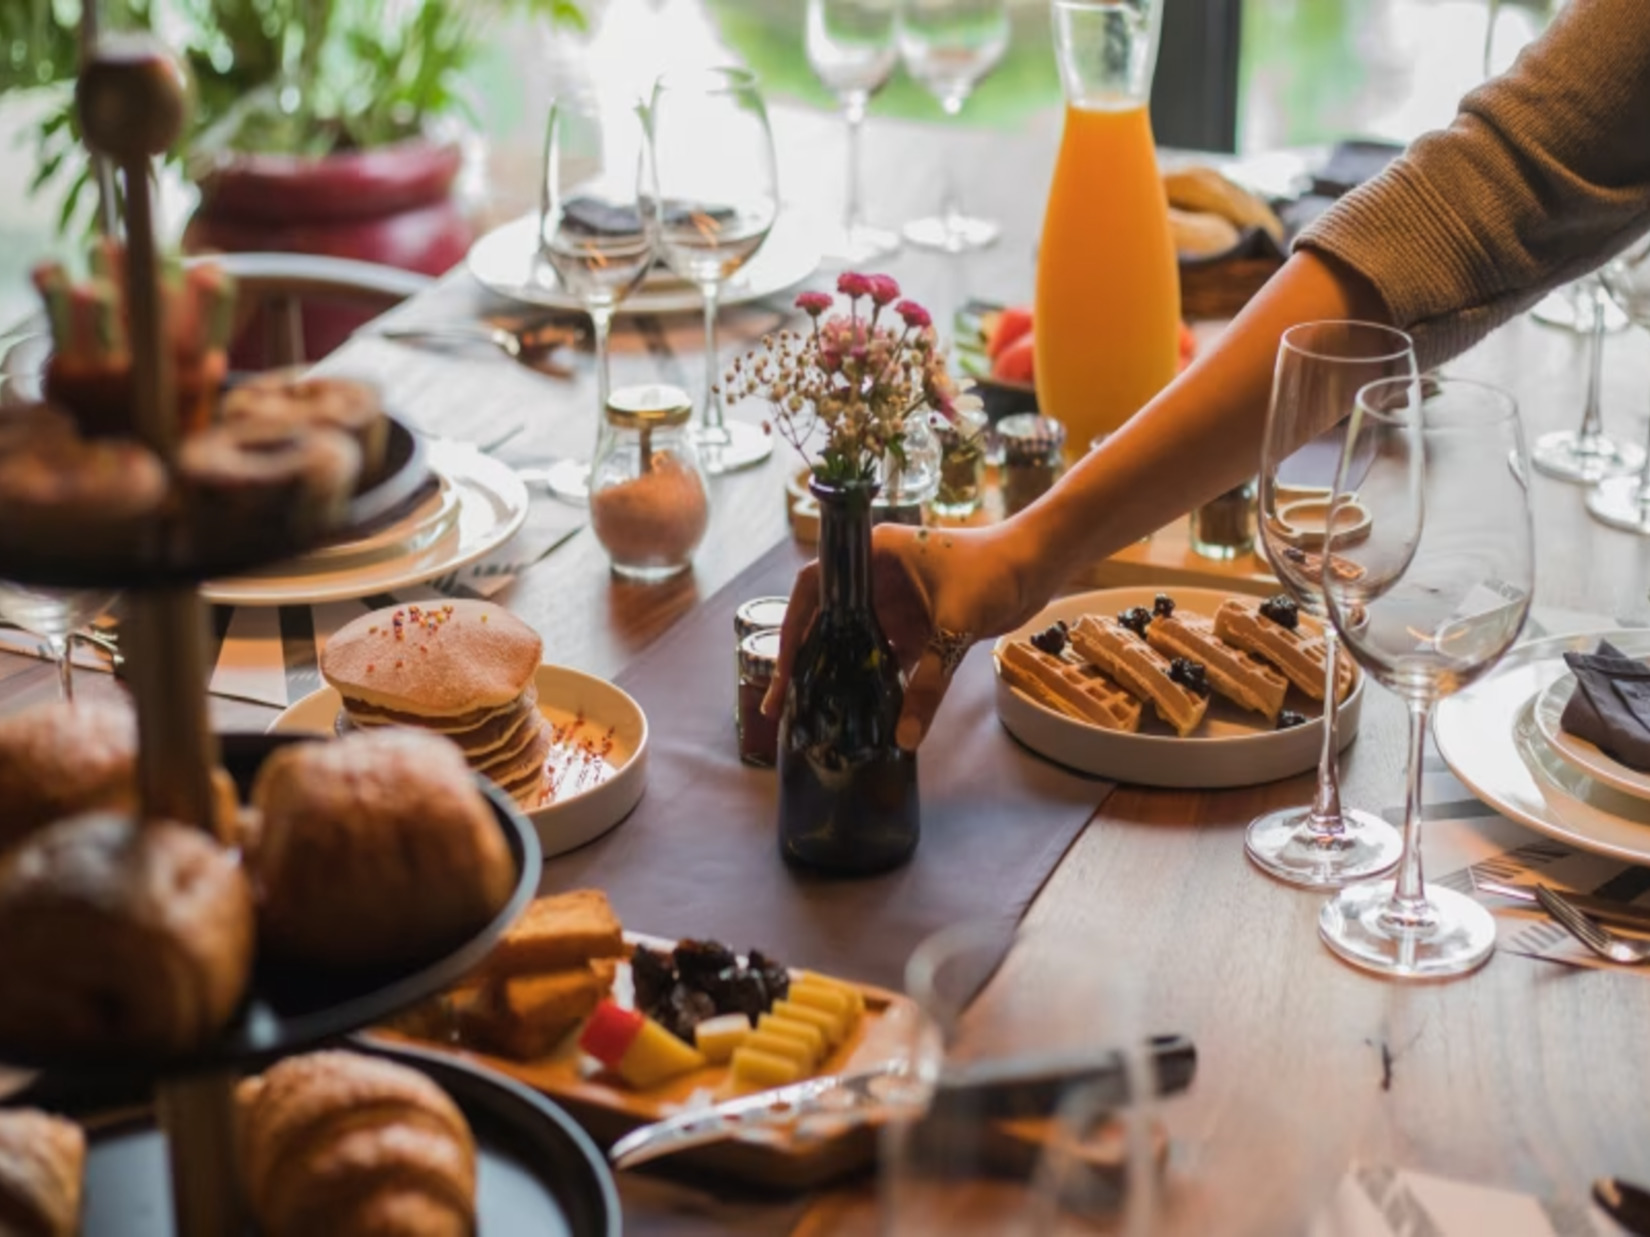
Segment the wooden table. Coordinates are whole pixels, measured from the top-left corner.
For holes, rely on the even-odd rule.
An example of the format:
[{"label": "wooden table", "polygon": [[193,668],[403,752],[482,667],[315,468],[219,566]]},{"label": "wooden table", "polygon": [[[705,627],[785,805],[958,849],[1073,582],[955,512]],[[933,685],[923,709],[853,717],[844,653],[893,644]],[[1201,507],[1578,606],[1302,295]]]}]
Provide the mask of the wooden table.
[{"label": "wooden table", "polygon": [[[1580,1196],[1592,1178],[1608,1173],[1650,1180],[1650,984],[1639,976],[1577,971],[1503,954],[1473,978],[1429,987],[1378,982],[1337,963],[1316,939],[1319,895],[1292,891],[1262,877],[1243,860],[1242,828],[1256,813],[1309,797],[1310,778],[1218,794],[1121,788],[1109,798],[1031,908],[1030,923],[1070,936],[1105,964],[1144,977],[1154,1024],[1193,1035],[1202,1057],[1195,1090],[1162,1110],[1174,1141],[1166,1233],[1295,1233],[1352,1156],[1513,1188]],[[588,529],[522,578],[507,603],[543,631],[549,658],[609,676],[783,534],[782,476],[791,463],[779,453],[764,467],[716,482],[712,528],[691,574],[654,588],[616,583]],[[1004,221],[1004,239],[987,253],[951,259],[907,251],[888,265],[909,294],[928,303],[941,323],[966,296],[1021,300],[1031,292],[1033,249],[1055,136],[1052,129],[995,134],[873,124],[866,138],[868,200],[876,218],[897,221],[934,206],[941,159],[963,162],[969,207]],[[572,383],[551,381],[502,361],[436,358],[380,342],[353,343],[334,365],[380,378],[396,407],[461,434],[464,409],[507,404],[532,414],[540,446],[587,449],[596,414],[587,358]],[[1646,621],[1650,543],[1592,523],[1578,489],[1537,477],[1532,486],[1537,542],[1537,603]],[[1451,368],[1505,384],[1518,394],[1530,434],[1578,421],[1584,345],[1576,336],[1519,320]],[[1395,700],[1374,690],[1344,769],[1347,800],[1378,809],[1402,800],[1403,716]],[[780,112],[775,123],[788,199],[833,211],[841,135],[826,117]],[[664,374],[698,390],[697,324],[620,322],[614,381]],[[1650,349],[1637,333],[1612,337],[1606,355],[1606,422],[1611,431],[1640,434]],[[40,662],[0,656],[0,710],[53,695],[51,670]],[[850,1190],[822,1200],[805,1226],[809,1233],[864,1232],[873,1224],[867,1194]],[[436,319],[490,308],[460,271],[406,312]],[[220,725],[261,727],[270,709],[217,700]],[[113,689],[100,675],[81,675],[87,694]]]}]

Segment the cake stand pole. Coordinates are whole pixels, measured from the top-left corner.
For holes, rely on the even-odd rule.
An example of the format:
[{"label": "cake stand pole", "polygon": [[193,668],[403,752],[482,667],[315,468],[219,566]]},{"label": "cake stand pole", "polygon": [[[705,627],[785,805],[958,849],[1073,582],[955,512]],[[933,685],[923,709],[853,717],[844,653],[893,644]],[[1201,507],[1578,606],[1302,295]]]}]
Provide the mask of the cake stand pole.
[{"label": "cake stand pole", "polygon": [[227,1237],[244,1231],[238,1187],[239,1167],[234,1154],[235,1138],[233,1099],[236,1078],[228,1072],[213,1072],[158,1082],[155,1088],[156,1114],[168,1144],[175,1231],[181,1237]]}]

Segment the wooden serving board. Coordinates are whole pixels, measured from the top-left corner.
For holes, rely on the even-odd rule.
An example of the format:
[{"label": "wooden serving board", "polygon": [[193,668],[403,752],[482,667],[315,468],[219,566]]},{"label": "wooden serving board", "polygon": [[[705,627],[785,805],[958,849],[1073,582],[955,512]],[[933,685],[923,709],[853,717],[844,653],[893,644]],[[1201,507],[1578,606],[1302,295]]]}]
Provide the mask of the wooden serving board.
[{"label": "wooden serving board", "polygon": [[[435,1045],[463,1060],[483,1065],[533,1088],[565,1108],[604,1149],[634,1129],[668,1117],[692,1103],[716,1103],[742,1094],[732,1086],[727,1065],[708,1066],[646,1090],[635,1090],[579,1053],[576,1030],[552,1054],[534,1061],[520,1061],[453,1044]],[[781,1134],[765,1141],[728,1141],[692,1149],[657,1162],[662,1169],[688,1169],[746,1181],[776,1190],[806,1191],[870,1167],[876,1155],[876,1128],[863,1123],[826,1138],[795,1140]],[[826,1056],[814,1076],[858,1070],[880,1063],[903,1051],[916,1026],[915,1010],[908,998],[888,990],[857,983],[867,1009],[846,1040]],[[612,991],[614,999],[627,1006],[631,1003],[629,966],[622,963]],[[429,1042],[386,1027],[371,1031],[370,1038],[431,1046]],[[668,950],[671,942],[626,934],[627,941]]]}]

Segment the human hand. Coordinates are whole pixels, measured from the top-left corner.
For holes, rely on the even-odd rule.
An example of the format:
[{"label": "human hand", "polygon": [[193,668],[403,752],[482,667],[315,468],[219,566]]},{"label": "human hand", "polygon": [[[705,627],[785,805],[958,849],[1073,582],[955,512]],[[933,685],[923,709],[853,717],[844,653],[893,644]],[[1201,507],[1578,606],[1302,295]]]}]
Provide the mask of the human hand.
[{"label": "human hand", "polygon": [[[873,531],[872,586],[878,620],[906,675],[905,697],[895,740],[906,750],[915,750],[925,736],[948,687],[961,651],[947,664],[935,636],[957,634],[971,642],[1014,629],[1035,614],[1047,599],[1038,585],[1021,535],[1011,524],[985,529],[931,529],[882,524]],[[796,577],[782,633],[782,645],[775,676],[763,704],[764,713],[774,718],[781,710],[796,652],[819,610],[818,563],[810,563]]]}]

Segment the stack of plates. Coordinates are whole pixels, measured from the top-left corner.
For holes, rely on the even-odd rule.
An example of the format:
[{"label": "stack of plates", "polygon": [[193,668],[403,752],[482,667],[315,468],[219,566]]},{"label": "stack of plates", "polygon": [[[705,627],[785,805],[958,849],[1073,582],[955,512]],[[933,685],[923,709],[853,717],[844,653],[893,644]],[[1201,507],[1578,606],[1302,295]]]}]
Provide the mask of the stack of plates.
[{"label": "stack of plates", "polygon": [[397,518],[360,539],[329,545],[293,560],[233,579],[210,582],[201,590],[208,601],[227,605],[317,604],[388,593],[434,579],[472,563],[497,549],[521,527],[529,508],[525,483],[511,468],[462,443],[428,443],[428,454],[435,485],[425,496]]},{"label": "stack of plates", "polygon": [[1565,652],[1592,652],[1603,637],[1629,655],[1650,660],[1650,631],[1608,631],[1529,642],[1513,651],[1490,677],[1440,704],[1436,712],[1436,742],[1451,771],[1480,799],[1530,828],[1579,848],[1636,863],[1650,863],[1650,777],[1621,765],[1592,744],[1563,732],[1558,722],[1577,683],[1562,659]]}]

